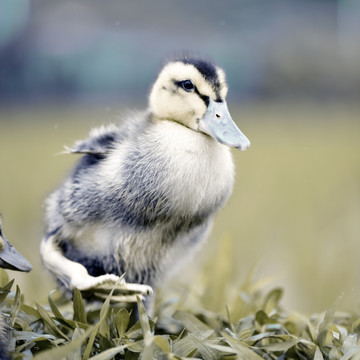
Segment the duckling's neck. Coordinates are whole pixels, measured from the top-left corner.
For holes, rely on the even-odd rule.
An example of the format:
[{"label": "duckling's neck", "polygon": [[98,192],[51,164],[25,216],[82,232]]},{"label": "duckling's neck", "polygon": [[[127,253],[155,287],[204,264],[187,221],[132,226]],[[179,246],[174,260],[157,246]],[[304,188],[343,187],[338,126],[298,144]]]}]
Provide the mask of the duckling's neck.
[{"label": "duckling's neck", "polygon": [[188,153],[195,154],[196,152],[204,150],[203,148],[212,147],[216,151],[220,151],[223,146],[206,134],[193,129],[187,125],[170,118],[159,118],[150,114],[150,122],[155,134],[155,139],[159,136],[164,138],[169,145],[171,140],[171,153],[184,151]]},{"label": "duckling's neck", "polygon": [[230,195],[233,185],[234,167],[230,149],[205,134],[192,130],[176,122],[164,120],[160,123],[154,121],[153,138],[161,150],[170,170],[168,174],[168,182],[172,197],[179,206],[182,207],[185,213],[190,211],[194,213],[201,211],[215,212],[220,208]]}]

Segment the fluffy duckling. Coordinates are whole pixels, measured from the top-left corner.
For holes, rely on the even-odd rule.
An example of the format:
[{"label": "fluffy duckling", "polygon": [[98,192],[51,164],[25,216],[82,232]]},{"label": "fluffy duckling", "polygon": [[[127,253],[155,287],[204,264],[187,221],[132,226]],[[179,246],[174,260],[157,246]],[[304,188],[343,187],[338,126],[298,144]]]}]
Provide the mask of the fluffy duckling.
[{"label": "fluffy duckling", "polygon": [[68,152],[83,154],[72,173],[65,181],[46,201],[47,234],[41,244],[41,253],[44,264],[67,289],[93,290],[94,295],[103,284],[112,284],[124,275],[118,297],[118,301],[135,301],[135,294],[147,295],[166,278],[175,272],[187,258],[199,248],[208,235],[214,216],[227,200],[232,192],[234,167],[229,147],[245,150],[250,146],[250,142],[237,127],[230,116],[225,99],[228,89],[223,70],[210,62],[201,59],[188,57],[167,62],[159,74],[150,92],[148,112],[134,116],[120,125],[113,125],[93,130],[87,140],[77,142]]},{"label": "fluffy duckling", "polygon": [[[0,215],[0,267],[6,269],[29,272],[32,269],[31,264],[16,250],[4,236],[2,230],[2,220]],[[6,325],[4,320],[2,314],[0,314],[0,360],[10,360],[7,354],[7,346]]]}]

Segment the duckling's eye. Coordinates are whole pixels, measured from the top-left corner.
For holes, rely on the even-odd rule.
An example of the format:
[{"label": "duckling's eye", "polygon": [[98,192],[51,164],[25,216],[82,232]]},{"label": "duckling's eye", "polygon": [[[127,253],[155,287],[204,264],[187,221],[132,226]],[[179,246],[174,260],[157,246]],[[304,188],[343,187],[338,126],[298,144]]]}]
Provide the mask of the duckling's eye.
[{"label": "duckling's eye", "polygon": [[181,85],[183,89],[189,92],[195,89],[195,85],[189,80],[185,80],[181,82]]}]

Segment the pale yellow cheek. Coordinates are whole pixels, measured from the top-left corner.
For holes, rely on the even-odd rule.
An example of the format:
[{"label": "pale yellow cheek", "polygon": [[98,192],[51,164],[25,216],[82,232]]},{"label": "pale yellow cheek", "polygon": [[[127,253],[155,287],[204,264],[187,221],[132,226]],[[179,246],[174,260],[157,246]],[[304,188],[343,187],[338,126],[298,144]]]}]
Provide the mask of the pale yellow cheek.
[{"label": "pale yellow cheek", "polygon": [[206,106],[202,100],[194,93],[185,93],[178,89],[172,88],[168,85],[165,90],[159,86],[154,86],[150,99],[150,109],[157,118],[171,120],[181,123],[186,126],[195,130],[198,128],[198,120],[202,118],[206,111]]},{"label": "pale yellow cheek", "polygon": [[181,122],[188,127],[197,130],[198,128],[198,122],[204,115],[206,111],[206,106],[203,101],[194,94],[188,94],[188,98],[179,106],[179,111],[177,115],[178,122]]}]

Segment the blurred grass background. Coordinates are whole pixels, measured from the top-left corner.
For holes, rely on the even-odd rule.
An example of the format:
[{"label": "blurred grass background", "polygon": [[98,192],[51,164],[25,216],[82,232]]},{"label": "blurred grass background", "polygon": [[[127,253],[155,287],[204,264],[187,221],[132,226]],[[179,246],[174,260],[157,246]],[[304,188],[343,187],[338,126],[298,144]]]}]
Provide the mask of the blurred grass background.
[{"label": "blurred grass background", "polygon": [[[228,104],[233,117],[253,145],[244,153],[233,151],[237,169],[233,196],[217,218],[210,238],[202,253],[177,280],[198,292],[212,284],[214,292],[209,295],[207,306],[218,311],[226,301],[225,291],[232,292],[257,262],[256,279],[272,279],[270,286],[285,287],[284,306],[298,311],[311,313],[327,309],[339,295],[344,293],[340,307],[347,310],[359,309],[360,287],[360,267],[358,258],[360,251],[360,43],[359,2],[355,0],[251,0],[228,0],[226,7],[221,2],[200,0],[164,3],[160,0],[130,2],[65,0],[61,2],[48,2],[40,0],[0,0],[0,211],[4,215],[4,234],[32,262],[34,269],[29,275],[13,273],[28,301],[43,300],[55,284],[43,269],[39,258],[39,244],[43,234],[43,201],[69,172],[77,157],[59,154],[65,145],[70,145],[77,139],[86,137],[91,127],[123,119],[128,109],[145,109],[148,89],[166,55],[186,49],[211,57],[226,71],[230,87]],[[171,285],[180,292],[183,285]]]},{"label": "blurred grass background", "polygon": [[[233,151],[237,169],[233,196],[217,218],[209,243],[204,247],[204,257],[210,265],[216,262],[222,250],[227,256],[216,268],[216,272],[224,270],[223,282],[231,287],[243,281],[250,268],[259,261],[256,278],[272,277],[271,286],[285,287],[285,306],[305,312],[321,311],[330,306],[336,297],[344,293],[342,306],[349,310],[358,308],[360,263],[357,259],[360,249],[360,161],[359,122],[360,108],[356,106],[339,106],[317,107],[307,104],[281,105],[267,104],[237,108],[230,104],[230,110],[242,129],[252,141],[252,147],[244,153]],[[76,155],[59,155],[64,145],[86,136],[90,127],[119,118],[120,109],[95,109],[91,111],[82,109],[44,109],[33,111],[3,111],[0,116],[9,120],[2,126],[0,146],[1,160],[0,195],[6,235],[13,243],[33,264],[34,270],[28,275],[14,273],[29,301],[44,299],[54,284],[41,265],[38,246],[42,236],[42,203],[46,196],[58,185],[77,159]],[[191,284],[195,274],[211,277],[210,268],[193,265],[188,272],[178,275],[182,282]],[[230,239],[231,252],[222,248],[221,242]],[[191,263],[199,263],[195,258]]]}]

